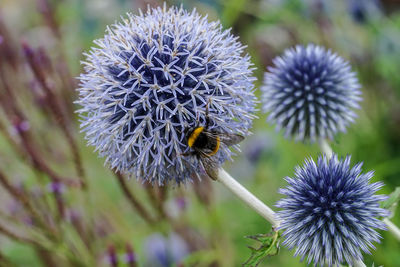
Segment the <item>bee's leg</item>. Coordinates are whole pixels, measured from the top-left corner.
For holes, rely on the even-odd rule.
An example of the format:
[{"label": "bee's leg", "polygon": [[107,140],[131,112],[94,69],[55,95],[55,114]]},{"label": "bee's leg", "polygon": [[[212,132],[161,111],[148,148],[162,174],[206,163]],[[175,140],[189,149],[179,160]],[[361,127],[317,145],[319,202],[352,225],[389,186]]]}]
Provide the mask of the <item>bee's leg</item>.
[{"label": "bee's leg", "polygon": [[200,124],[199,119],[199,114],[197,111],[196,118],[196,126],[197,128]]},{"label": "bee's leg", "polygon": [[209,114],[209,105],[211,101],[209,97],[207,104],[206,105],[206,123],[205,128],[208,129],[210,123]]},{"label": "bee's leg", "polygon": [[196,152],[195,151],[191,151],[189,152],[184,153],[180,153],[177,155],[182,156],[189,156],[196,155]]}]

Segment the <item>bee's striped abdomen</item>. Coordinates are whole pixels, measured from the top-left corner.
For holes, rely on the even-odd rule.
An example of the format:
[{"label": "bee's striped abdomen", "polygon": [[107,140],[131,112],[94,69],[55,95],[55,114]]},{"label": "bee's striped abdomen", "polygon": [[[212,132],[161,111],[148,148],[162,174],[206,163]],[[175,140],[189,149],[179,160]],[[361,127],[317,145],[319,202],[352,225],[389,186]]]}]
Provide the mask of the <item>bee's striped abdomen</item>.
[{"label": "bee's striped abdomen", "polygon": [[220,138],[218,135],[215,140],[216,141],[215,144],[214,148],[213,148],[212,152],[207,154],[209,156],[211,156],[215,155],[218,151],[220,147]]},{"label": "bee's striped abdomen", "polygon": [[204,127],[198,127],[193,130],[193,131],[190,135],[188,139],[188,146],[191,147],[192,147],[199,136],[203,131],[204,129]]}]

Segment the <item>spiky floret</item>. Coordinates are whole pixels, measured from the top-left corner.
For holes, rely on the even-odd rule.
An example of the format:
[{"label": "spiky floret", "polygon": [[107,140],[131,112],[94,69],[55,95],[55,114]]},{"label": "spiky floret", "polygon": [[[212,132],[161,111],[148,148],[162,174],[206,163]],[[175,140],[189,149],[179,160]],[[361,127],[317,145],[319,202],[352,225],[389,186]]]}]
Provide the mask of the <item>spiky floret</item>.
[{"label": "spiky floret", "polygon": [[344,132],[348,124],[353,121],[356,116],[353,109],[359,108],[358,103],[361,99],[360,85],[348,62],[331,51],[319,46],[310,44],[305,47],[300,45],[285,51],[283,55],[275,58],[273,62],[275,66],[268,68],[269,72],[265,73],[264,84],[261,88],[263,95],[262,99],[264,111],[270,113],[268,120],[277,124],[277,130],[284,128],[286,137],[293,137],[297,140],[313,142],[322,138],[332,139],[338,131]]},{"label": "spiky floret", "polygon": [[372,242],[379,242],[380,236],[374,229],[386,229],[384,224],[379,217],[388,215],[388,211],[379,207],[379,202],[388,198],[383,195],[373,195],[384,185],[380,182],[368,183],[373,176],[373,172],[361,173],[362,163],[358,163],[354,167],[350,168],[350,156],[340,160],[334,154],[329,160],[324,156],[318,158],[317,164],[311,159],[306,160],[303,167],[297,167],[294,178],[287,177],[288,186],[279,192],[287,197],[279,200],[276,206],[283,209],[277,213],[282,222],[281,227],[284,231],[285,241],[282,243],[290,249],[296,248],[295,256],[301,255],[301,261],[307,256],[309,265],[312,261],[316,265],[324,266],[324,262],[330,266],[345,263],[351,264],[356,260],[362,260],[361,251],[369,253],[369,249],[374,247]]},{"label": "spiky floret", "polygon": [[[244,48],[228,30],[223,30],[220,22],[208,22],[206,17],[202,17],[194,10],[190,13],[181,8],[172,7],[167,9],[165,5],[161,8],[149,9],[146,14],[133,15],[129,14],[119,22],[107,28],[104,38],[95,41],[96,47],[92,48],[84,60],[85,72],[80,77],[79,97],[81,125],[89,144],[94,146],[114,170],[134,175],[141,180],[161,184],[173,180],[180,184],[199,172],[199,161],[193,157],[184,157],[179,154],[189,151],[185,138],[185,130],[198,124],[205,124],[207,102],[209,106],[210,129],[246,135],[252,121],[255,102],[253,87],[252,67],[248,55],[242,56]],[[217,155],[221,163],[232,155],[228,148],[223,147]]]}]

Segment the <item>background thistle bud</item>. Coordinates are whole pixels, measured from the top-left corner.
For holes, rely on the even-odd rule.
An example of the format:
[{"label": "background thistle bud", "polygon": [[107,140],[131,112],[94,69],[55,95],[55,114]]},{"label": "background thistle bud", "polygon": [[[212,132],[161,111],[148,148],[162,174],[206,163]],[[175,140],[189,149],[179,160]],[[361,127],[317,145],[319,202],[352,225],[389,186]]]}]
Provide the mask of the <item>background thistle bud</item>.
[{"label": "background thistle bud", "polygon": [[338,131],[344,132],[348,124],[353,121],[356,115],[352,109],[359,108],[358,103],[361,99],[360,86],[355,74],[348,63],[336,54],[322,47],[311,44],[306,47],[299,45],[294,48],[286,50],[282,57],[276,57],[273,61],[275,66],[268,69],[270,71],[265,74],[264,85],[262,86],[264,110],[269,113],[268,120],[277,123],[277,130],[284,128],[286,137],[293,137],[297,140],[314,142],[319,139],[327,138],[332,139]]},{"label": "background thistle bud", "polygon": [[[219,22],[209,22],[194,11],[190,12],[173,7],[168,9],[164,8],[150,9],[146,14],[134,15],[130,14],[121,22],[108,27],[104,38],[95,41],[96,46],[86,54],[85,73],[80,75],[79,101],[82,126],[89,144],[94,146],[110,166],[117,171],[134,175],[139,179],[162,184],[174,179],[178,184],[190,178],[191,174],[199,172],[199,163],[195,157],[184,157],[179,154],[189,151],[185,138],[185,130],[198,124],[205,124],[207,103],[209,103],[210,128],[218,131],[246,135],[252,121],[254,108],[253,81],[251,65],[248,55],[241,57],[244,48],[228,30],[223,30]],[[221,164],[232,153],[224,146],[217,155]]]},{"label": "background thistle bud", "polygon": [[370,180],[373,176],[373,172],[361,173],[362,162],[351,168],[349,155],[345,160],[338,160],[336,154],[328,161],[326,156],[318,158],[317,165],[312,159],[306,160],[304,167],[296,167],[295,178],[286,177],[286,181],[290,184],[279,192],[287,197],[277,202],[277,207],[282,208],[278,215],[282,221],[281,228],[285,229],[284,234],[286,240],[282,243],[290,249],[296,247],[295,256],[300,255],[302,260],[307,256],[309,263],[313,262],[322,266],[326,263],[330,266],[345,263],[353,265],[353,261],[362,259],[361,251],[369,253],[370,247],[374,248],[371,242],[379,242],[380,236],[374,229],[385,229],[385,224],[379,220],[379,217],[388,215],[388,211],[379,207],[379,202],[388,198],[382,195],[374,195],[384,184],[380,182],[369,184]]}]

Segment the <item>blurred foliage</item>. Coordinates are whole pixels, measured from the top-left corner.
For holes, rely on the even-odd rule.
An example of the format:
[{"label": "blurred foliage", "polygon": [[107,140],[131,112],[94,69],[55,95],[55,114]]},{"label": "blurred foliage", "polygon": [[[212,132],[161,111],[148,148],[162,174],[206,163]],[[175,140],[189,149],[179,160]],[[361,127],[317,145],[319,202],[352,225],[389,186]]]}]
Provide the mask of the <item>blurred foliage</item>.
[{"label": "blurred foliage", "polygon": [[[63,222],[55,220],[54,228],[60,235],[57,242],[50,240],[22,217],[19,206],[11,200],[8,194],[1,192],[1,222],[21,236],[27,233],[42,245],[41,249],[0,234],[0,266],[35,266],[68,266],[67,262],[76,266],[110,266],[110,254],[119,260],[119,266],[129,266],[126,261],[129,250],[126,244],[130,244],[136,254],[139,266],[143,266],[149,257],[162,257],[148,254],[148,250],[156,249],[157,244],[145,245],[150,235],[158,232],[168,237],[171,231],[180,235],[190,254],[182,256],[181,266],[238,266],[251,256],[245,236],[269,232],[270,225],[219,185],[206,181],[179,188],[149,189],[132,179],[124,184],[157,222],[150,224],[141,218],[121,190],[122,186],[115,177],[103,164],[91,147],[86,147],[73,111],[75,79],[83,69],[80,63],[83,51],[87,51],[93,44],[93,40],[102,36],[106,27],[128,11],[137,13],[138,8],[145,9],[147,5],[156,6],[163,3],[155,0],[141,1],[119,0],[1,0],[0,5],[0,18],[6,26],[17,60],[12,54],[3,53],[0,61],[19,64],[18,71],[10,69],[6,74],[19,75],[12,80],[11,87],[17,98],[18,104],[29,122],[29,129],[46,158],[46,162],[57,172],[66,177],[74,177],[74,157],[68,152],[71,145],[47,106],[33,96],[35,76],[28,66],[22,43],[46,52],[58,74],[51,76],[55,84],[71,89],[65,92],[56,88],[56,92],[66,104],[66,109],[71,118],[71,127],[88,180],[88,190],[65,187],[61,194],[70,218]],[[400,183],[400,59],[400,3],[395,0],[338,1],[318,0],[192,0],[182,2],[170,0],[167,5],[182,5],[188,9],[195,7],[202,14],[208,14],[209,20],[220,19],[226,28],[230,28],[247,47],[256,68],[257,86],[261,84],[264,72],[274,58],[287,48],[297,44],[315,43],[326,46],[349,60],[356,71],[363,86],[363,101],[358,120],[348,129],[348,133],[338,135],[333,144],[333,150],[342,156],[352,154],[352,163],[364,161],[364,171],[375,170],[374,182],[381,180],[386,184],[381,194],[390,194]],[[266,116],[259,111],[259,119],[254,122],[253,135],[243,142],[243,154],[236,157],[234,164],[228,162],[225,167],[252,192],[271,207],[279,198],[277,189],[286,185],[283,177],[292,175],[295,167],[308,156],[316,157],[320,151],[317,145],[297,143],[285,139],[265,122]],[[0,136],[0,166],[14,186],[31,193],[40,192],[40,205],[49,205],[44,209],[50,214],[57,214],[57,202],[53,200],[54,182],[46,178],[49,174],[31,167],[31,162],[19,154],[6,134]],[[365,255],[365,265],[400,266],[400,243],[387,232],[382,232],[383,240],[370,255]],[[279,255],[267,258],[258,266],[307,266],[292,256],[294,252],[281,247]],[[91,233],[92,244],[85,244],[78,227],[73,225],[73,218],[79,218],[84,233]],[[21,124],[7,123],[6,131],[13,139]],[[391,221],[400,226],[399,207]],[[48,3],[53,9],[47,14],[42,3]],[[8,120],[3,109],[0,118],[3,123]],[[57,27],[52,27],[51,14]],[[71,81],[65,81],[65,77],[72,77]]]},{"label": "blurred foliage", "polygon": [[391,212],[390,216],[388,217],[389,219],[394,217],[396,212],[397,206],[400,200],[400,187],[396,187],[394,191],[390,194],[389,193],[388,199],[382,202],[381,205],[382,208],[387,209]]}]

